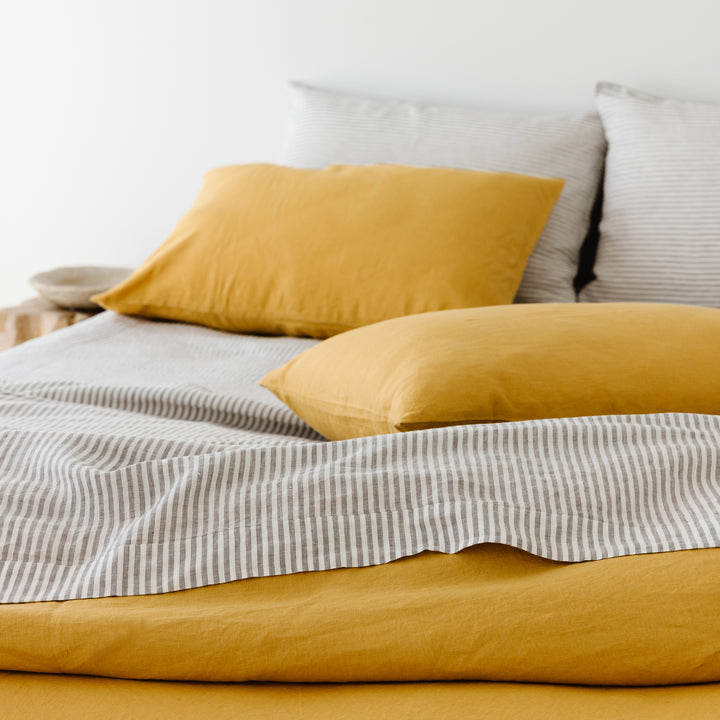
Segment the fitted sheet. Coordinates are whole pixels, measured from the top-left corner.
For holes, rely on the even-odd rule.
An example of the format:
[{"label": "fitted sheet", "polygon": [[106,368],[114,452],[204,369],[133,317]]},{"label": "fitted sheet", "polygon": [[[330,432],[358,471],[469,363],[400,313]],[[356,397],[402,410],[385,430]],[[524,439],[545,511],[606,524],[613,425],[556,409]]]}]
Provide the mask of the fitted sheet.
[{"label": "fitted sheet", "polygon": [[197,718],[271,720],[290,717],[294,720],[461,720],[558,720],[564,718],[575,720],[676,720],[680,718],[709,720],[717,717],[720,704],[720,685],[714,684],[651,688],[599,688],[503,683],[433,683],[333,685],[241,684],[176,683],[33,674],[0,673],[0,708],[4,720],[75,720],[79,717],[89,720],[193,720]]}]

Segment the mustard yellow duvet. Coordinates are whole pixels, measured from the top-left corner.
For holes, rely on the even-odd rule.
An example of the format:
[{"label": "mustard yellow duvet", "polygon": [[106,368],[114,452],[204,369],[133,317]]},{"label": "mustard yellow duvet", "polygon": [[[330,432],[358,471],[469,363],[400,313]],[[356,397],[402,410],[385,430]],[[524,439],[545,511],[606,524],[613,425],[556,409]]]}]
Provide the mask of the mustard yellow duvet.
[{"label": "mustard yellow duvet", "polygon": [[545,560],[506,546],[483,544],[453,555],[427,553],[379,566],[254,579],[161,595],[0,605],[0,671],[95,675],[116,678],[215,682],[268,681],[286,683],[444,681],[459,680],[634,686],[720,682],[720,549],[691,550],[568,564]]}]

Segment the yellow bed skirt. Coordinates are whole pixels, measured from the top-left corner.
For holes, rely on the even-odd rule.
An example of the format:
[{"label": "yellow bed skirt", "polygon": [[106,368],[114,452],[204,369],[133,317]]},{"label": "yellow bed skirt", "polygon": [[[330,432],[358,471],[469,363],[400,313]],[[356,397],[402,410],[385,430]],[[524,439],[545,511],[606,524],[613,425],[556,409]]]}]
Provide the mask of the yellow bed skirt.
[{"label": "yellow bed skirt", "polygon": [[669,720],[719,717],[720,684],[650,688],[608,688],[528,684],[468,682],[318,685],[187,683],[129,680],[23,673],[0,673],[0,716],[5,720],[136,720],[194,720],[198,718],[270,720],[285,718],[295,720],[464,720],[491,718],[495,720],[555,720],[566,718],[585,720],[608,718],[615,720]]},{"label": "yellow bed skirt", "polygon": [[[0,605],[0,670],[178,681],[320,683],[481,680],[588,685],[656,686],[720,681],[720,549],[680,551],[571,564],[548,561],[504,545],[481,545],[453,555],[427,553],[379,566],[254,579],[161,595]],[[460,703],[469,689],[452,685]],[[486,689],[479,693],[505,693]]]}]

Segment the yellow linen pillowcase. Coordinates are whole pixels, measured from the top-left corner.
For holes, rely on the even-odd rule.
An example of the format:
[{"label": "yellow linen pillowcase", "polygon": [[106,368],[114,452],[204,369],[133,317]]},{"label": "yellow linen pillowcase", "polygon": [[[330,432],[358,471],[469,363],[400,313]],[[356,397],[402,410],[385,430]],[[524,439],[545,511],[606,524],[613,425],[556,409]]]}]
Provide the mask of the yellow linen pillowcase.
[{"label": "yellow linen pillowcase", "polygon": [[220,168],[208,173],[198,198],[167,240],[128,280],[94,299],[105,308],[124,313],[190,322],[232,331],[324,337],[389,318],[432,310],[511,303],[528,259],[565,181],[517,175],[442,168],[418,168],[394,165],[340,166],[310,170],[258,164]]},{"label": "yellow linen pillowcase", "polygon": [[317,431],[331,440],[452,425],[594,415],[669,412],[720,414],[720,363],[716,362],[720,338],[720,309],[654,304],[559,304],[515,305],[434,312],[390,320],[339,335],[313,347],[264,377],[261,382]]}]

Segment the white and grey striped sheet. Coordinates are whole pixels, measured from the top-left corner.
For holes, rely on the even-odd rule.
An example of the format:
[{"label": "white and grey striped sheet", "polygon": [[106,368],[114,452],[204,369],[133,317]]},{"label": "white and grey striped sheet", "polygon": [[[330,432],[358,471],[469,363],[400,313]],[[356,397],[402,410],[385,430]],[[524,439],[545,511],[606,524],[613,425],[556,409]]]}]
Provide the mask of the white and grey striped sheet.
[{"label": "white and grey striped sheet", "polygon": [[270,365],[284,361],[313,341],[232,335],[198,327],[125,318],[108,314],[0,355],[0,602],[15,602],[158,593],[252,577],[382,563],[430,549],[450,553],[480,542],[506,543],[555,560],[579,561],[631,554],[717,546],[720,542],[720,417],[679,414],[582,418],[457,427],[373,437],[337,443],[323,442],[264,390],[245,391]]},{"label": "white and grey striped sheet", "polygon": [[588,229],[591,210],[598,190],[604,157],[605,142],[598,115],[592,114],[547,115],[490,111],[468,108],[365,98],[329,92],[296,83],[292,85],[292,107],[287,138],[280,161],[291,166],[309,168],[337,164],[395,163],[419,166],[442,166],[563,178],[567,183],[530,258],[516,300],[522,302],[574,302],[576,298],[573,282],[578,270],[579,251]]},{"label": "white and grey striped sheet", "polygon": [[593,302],[626,301],[677,303],[720,307],[720,106],[655,97],[609,83],[598,85],[597,100],[608,142],[603,208],[598,249],[594,272],[597,278],[581,292],[580,300]]}]

